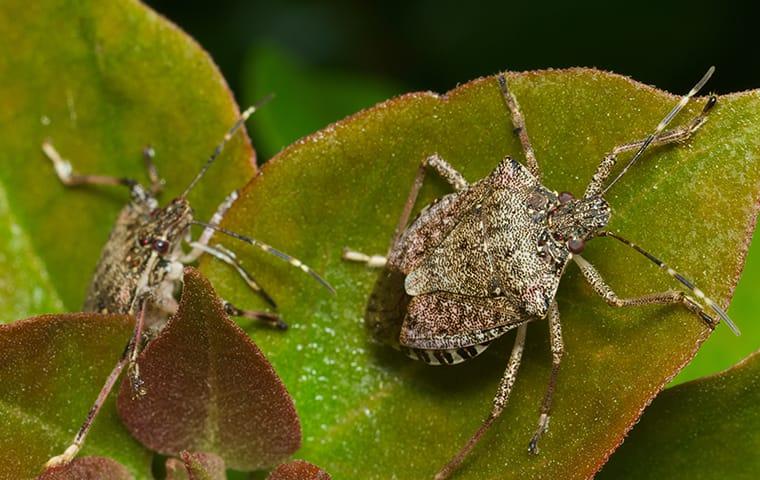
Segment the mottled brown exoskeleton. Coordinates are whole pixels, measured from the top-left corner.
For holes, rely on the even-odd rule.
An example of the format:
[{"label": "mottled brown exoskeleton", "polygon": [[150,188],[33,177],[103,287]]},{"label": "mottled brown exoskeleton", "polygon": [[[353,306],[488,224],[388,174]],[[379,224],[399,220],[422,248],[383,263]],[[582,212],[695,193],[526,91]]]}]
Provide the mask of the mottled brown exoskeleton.
[{"label": "mottled brown exoskeleton", "polygon": [[[131,201],[122,210],[103,250],[87,294],[83,310],[91,312],[134,315],[136,320],[133,333],[121,357],[109,376],[72,443],[62,454],[47,461],[47,467],[68,463],[75,457],[82,445],[94,419],[126,365],[135,396],[145,395],[137,361],[137,357],[142,345],[158,332],[178,306],[176,298],[181,288],[184,265],[195,262],[204,252],[232,266],[252,290],[260,295],[271,307],[276,308],[275,303],[240,263],[233,252],[220,245],[209,245],[215,231],[236,238],[276,256],[307,273],[332,292],[332,287],[320,276],[300,261],[260,241],[231,232],[219,226],[225,214],[238,197],[236,190],[227,196],[208,223],[195,221],[187,196],[222,151],[225,145],[257,108],[251,107],[243,113],[184,192],[164,207],[160,207],[157,198],[163,183],[158,176],[153,160],[153,149],[145,148],[144,155],[151,184],[148,189],[131,179],[97,175],[80,175],[73,172],[71,164],[60,156],[49,141],[43,144],[43,151],[51,161],[60,180],[67,186],[94,185],[122,185],[130,189]],[[278,315],[269,312],[242,310],[223,300],[227,313],[253,319],[280,329],[287,329],[286,325]],[[205,227],[197,240],[192,240],[190,228],[193,224]],[[191,248],[185,251],[185,243]]]},{"label": "mottled brown exoskeleton", "polygon": [[[712,310],[738,334],[727,314],[689,281],[642,248],[606,229],[612,209],[603,196],[650,146],[686,141],[702,126],[716,99],[709,97],[701,113],[688,124],[665,132],[665,127],[707,81],[715,69],[711,68],[690,92],[662,120],[651,135],[642,140],[613,148],[599,165],[582,198],[574,198],[570,193],[557,193],[541,185],[539,167],[516,99],[508,89],[505,75],[498,76],[499,87],[526,158],[526,167],[507,156],[488,176],[472,184],[437,154],[424,160],[415,179],[387,255],[370,256],[346,249],[344,259],[384,268],[367,306],[366,323],[377,339],[393,344],[410,357],[435,365],[452,365],[480,355],[495,339],[516,328],[516,340],[490,412],[478,431],[434,478],[443,479],[450,476],[503,411],[516,378],[529,322],[548,317],[552,358],[552,367],[536,430],[528,446],[530,453],[538,453],[538,442],[548,428],[553,394],[563,352],[559,310],[555,298],[561,276],[572,259],[595,291],[614,307],[654,304],[681,304],[712,327],[717,323],[706,310]],[[670,291],[626,299],[619,298],[598,272],[581,254],[587,241],[595,237],[612,237],[637,250],[692,292]],[[439,174],[456,190],[424,208],[417,218],[406,227],[425,174],[430,167]],[[607,183],[620,152],[636,151],[632,158],[614,179]]]}]

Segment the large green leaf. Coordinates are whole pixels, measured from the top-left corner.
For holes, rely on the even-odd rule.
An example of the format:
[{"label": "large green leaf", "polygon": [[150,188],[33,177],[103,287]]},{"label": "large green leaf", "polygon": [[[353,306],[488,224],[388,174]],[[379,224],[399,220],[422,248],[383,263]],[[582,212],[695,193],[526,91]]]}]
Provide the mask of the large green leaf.
[{"label": "large green leaf", "polygon": [[[146,179],[141,152],[147,143],[155,146],[159,173],[167,179],[166,197],[181,192],[237,117],[237,108],[219,72],[205,52],[179,29],[135,0],[102,1],[84,0],[44,0],[32,2],[7,0],[0,3],[0,166],[0,311],[4,322],[42,311],[80,309],[93,268],[119,210],[129,198],[125,188],[63,188],[39,146],[49,138],[64,157],[71,160],[76,171]],[[240,133],[190,198],[204,219],[233,187],[241,185],[254,171],[252,150],[244,133]]]},{"label": "large green leaf", "polygon": [[755,353],[734,367],[722,373],[668,389],[655,399],[643,418],[600,474],[600,479],[629,479],[656,478],[701,480],[729,478],[733,480],[757,479],[760,468],[760,409],[760,353]]},{"label": "large green leaf", "polygon": [[[132,321],[127,317],[90,314],[43,315],[8,325],[0,325],[0,460],[0,479],[25,479],[35,477],[49,458],[62,453],[69,446],[109,373],[117,361],[132,330]],[[81,453],[83,458],[89,455],[114,458],[139,479],[150,478],[150,452],[140,446],[123,427],[116,413],[115,404],[112,398],[105,405],[96,420]],[[107,460],[82,460],[74,468],[87,468],[86,464],[102,463]]]},{"label": "large green leaf", "polygon": [[[486,416],[514,336],[508,335],[481,357],[457,367],[429,367],[370,341],[363,325],[363,310],[378,273],[340,260],[341,247],[348,246],[371,253],[384,253],[419,163],[427,155],[437,151],[472,181],[484,176],[507,154],[523,159],[494,77],[473,81],[441,97],[429,93],[407,95],[358,114],[293,145],[274,158],[248,188],[228,218],[227,226],[281,247],[323,272],[339,291],[333,299],[307,277],[272,258],[234,244],[244,263],[255,268],[259,279],[279,303],[283,316],[293,326],[286,334],[257,330],[255,336],[294,396],[304,429],[304,446],[299,455],[325,468],[337,478],[429,478],[458,450]],[[547,383],[550,362],[545,321],[529,327],[527,351],[512,398],[504,414],[462,468],[456,478],[586,478],[599,469],[652,398],[692,356],[709,332],[699,319],[677,307],[611,308],[596,296],[571,265],[557,294],[564,326],[566,352],[557,389],[552,427],[537,458],[527,455],[527,443],[536,426],[539,405]],[[760,95],[757,91],[721,97],[704,128],[685,146],[653,149],[607,197],[615,210],[610,226],[670,262],[725,306],[741,270],[758,203],[760,172]],[[577,69],[509,75],[549,187],[581,194],[600,159],[616,145],[647,135],[678,98],[609,73]],[[586,254],[622,296],[660,291],[679,286],[645,259],[616,242],[600,239],[589,244]],[[203,266],[220,294],[241,305],[257,304],[241,282],[226,266],[207,261]],[[429,179],[418,206],[447,191],[441,179]],[[684,123],[701,109],[705,100],[697,100],[675,122]],[[741,326],[752,319],[736,318]]]}]

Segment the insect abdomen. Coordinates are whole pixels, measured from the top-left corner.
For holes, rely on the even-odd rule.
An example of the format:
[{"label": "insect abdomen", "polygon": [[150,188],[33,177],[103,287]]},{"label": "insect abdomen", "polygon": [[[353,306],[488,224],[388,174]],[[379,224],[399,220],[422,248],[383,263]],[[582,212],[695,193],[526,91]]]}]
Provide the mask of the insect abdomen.
[{"label": "insect abdomen", "polygon": [[475,357],[484,352],[491,342],[482,344],[454,349],[420,349],[401,346],[400,349],[406,355],[413,359],[422,361],[430,365],[451,365],[458,364]]}]

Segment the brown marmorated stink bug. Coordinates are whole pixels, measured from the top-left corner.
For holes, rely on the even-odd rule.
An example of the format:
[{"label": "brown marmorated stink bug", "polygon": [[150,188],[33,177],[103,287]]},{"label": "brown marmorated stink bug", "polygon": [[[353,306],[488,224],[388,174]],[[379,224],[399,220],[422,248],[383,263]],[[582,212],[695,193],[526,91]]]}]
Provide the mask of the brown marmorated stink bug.
[{"label": "brown marmorated stink bug", "polygon": [[[668,124],[707,81],[715,69],[711,67],[694,88],[667,114],[650,135],[643,140],[617,146],[600,163],[582,198],[549,190],[540,183],[540,170],[516,99],[508,89],[505,75],[498,76],[499,86],[526,158],[527,167],[507,157],[486,177],[472,184],[437,154],[422,161],[403,210],[387,256],[369,256],[346,248],[343,258],[383,269],[367,306],[366,323],[377,339],[390,343],[409,356],[434,365],[452,365],[479,355],[497,338],[516,327],[516,341],[487,418],[458,453],[436,474],[435,479],[449,478],[504,409],[517,375],[529,322],[548,317],[552,358],[550,380],[541,406],[537,429],[529,443],[529,452],[538,453],[538,441],[548,429],[553,395],[563,351],[559,311],[555,296],[563,271],[573,259],[594,291],[611,306],[620,307],[654,304],[681,304],[712,327],[718,322],[705,311],[710,309],[736,333],[740,333],[725,312],[691,282],[639,246],[606,229],[612,210],[603,196],[651,146],[687,141],[704,123],[717,98],[710,95],[701,113],[687,125],[665,131]],[[682,291],[670,291],[626,299],[619,298],[598,272],[581,254],[587,241],[595,237],[612,237],[641,253],[687,288],[693,297]],[[443,177],[456,191],[427,206],[407,228],[408,221],[428,167]],[[609,182],[618,154],[630,151],[636,152],[618,175]]]},{"label": "brown marmorated stink bug", "polygon": [[[164,207],[160,207],[157,200],[162,184],[154,165],[152,148],[145,148],[144,155],[151,184],[148,189],[131,179],[97,175],[81,175],[73,172],[71,164],[60,156],[49,141],[42,148],[63,184],[67,186],[94,185],[122,185],[130,189],[131,201],[122,210],[103,250],[87,294],[83,310],[108,314],[131,314],[136,318],[134,331],[120,359],[110,374],[73,441],[63,454],[50,458],[46,467],[69,463],[80,450],[94,419],[126,365],[129,379],[136,397],[145,394],[136,359],[142,345],[151,335],[155,335],[178,306],[175,297],[181,287],[184,264],[195,262],[204,252],[232,266],[252,290],[261,296],[271,307],[276,308],[275,303],[241,264],[233,252],[220,245],[210,245],[213,233],[218,232],[231,236],[276,256],[307,273],[333,293],[329,283],[299,260],[257,240],[220,228],[223,217],[238,197],[236,190],[227,196],[208,223],[195,221],[187,196],[220,154],[227,143],[257,108],[253,106],[246,110],[226,135],[202,168],[181,195]],[[283,330],[288,327],[278,315],[269,312],[243,310],[223,300],[227,314],[250,318]],[[205,228],[197,240],[192,240],[189,229],[193,224]],[[186,242],[191,251],[183,250]]]}]

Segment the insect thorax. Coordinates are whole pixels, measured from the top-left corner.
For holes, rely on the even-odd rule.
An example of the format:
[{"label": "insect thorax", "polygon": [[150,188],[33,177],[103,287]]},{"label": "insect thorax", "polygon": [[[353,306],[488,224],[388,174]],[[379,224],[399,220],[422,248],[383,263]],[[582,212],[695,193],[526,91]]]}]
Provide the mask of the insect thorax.
[{"label": "insect thorax", "polygon": [[181,252],[181,242],[192,220],[192,212],[186,200],[180,198],[175,200],[165,207],[159,208],[152,196],[146,194],[141,197],[136,198],[123,208],[103,249],[87,294],[84,310],[105,313],[130,313],[135,296],[141,290],[149,290],[160,284]]}]

